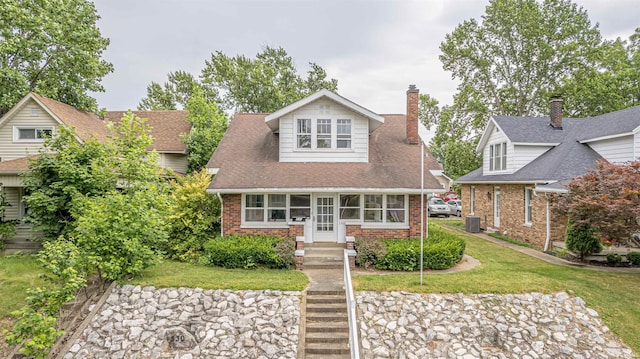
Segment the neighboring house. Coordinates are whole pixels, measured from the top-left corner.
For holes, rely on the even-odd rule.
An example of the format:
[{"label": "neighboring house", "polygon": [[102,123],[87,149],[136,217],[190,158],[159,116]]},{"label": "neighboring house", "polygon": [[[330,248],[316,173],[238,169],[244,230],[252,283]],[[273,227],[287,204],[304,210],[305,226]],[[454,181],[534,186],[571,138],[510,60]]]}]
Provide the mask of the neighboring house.
[{"label": "neighboring house", "polygon": [[[21,220],[26,211],[22,198],[24,194],[24,186],[20,174],[28,169],[28,162],[31,157],[37,156],[44,143],[44,135],[54,134],[60,124],[74,128],[80,142],[93,136],[101,141],[106,141],[108,133],[106,124],[111,121],[117,121],[127,112],[107,112],[104,120],[95,114],[79,110],[73,107],[31,92],[27,95],[0,119],[0,184],[10,205],[5,212],[5,220]],[[138,111],[134,114],[148,119],[147,123],[152,126],[151,135],[155,138],[152,146],[160,155],[160,165],[164,168],[170,168],[178,173],[185,173],[187,168],[187,153],[185,144],[180,141],[180,133],[190,132],[190,125],[186,119],[186,111]],[[21,225],[18,229],[16,238],[27,239],[31,237],[31,226]]]},{"label": "neighboring house", "polygon": [[476,149],[483,157],[482,167],[456,180],[462,187],[463,216],[476,216],[480,218],[481,227],[487,230],[496,230],[511,238],[530,243],[547,251],[551,242],[563,239],[568,219],[557,216],[550,208],[549,193],[567,193],[566,185],[575,177],[586,173],[589,168],[594,168],[597,160],[602,159],[618,164],[640,159],[640,106],[588,118],[562,118],[562,101],[554,98],[551,102],[551,117],[517,117],[495,116],[490,119]]},{"label": "neighboring house", "polygon": [[[236,114],[207,166],[210,172],[215,174],[207,192],[218,194],[222,201],[222,235],[264,234],[295,238],[299,242],[323,242],[344,243],[347,238],[407,238],[420,236],[421,151],[421,132],[427,130],[418,122],[418,90],[412,85],[407,92],[407,115],[378,115],[329,90],[322,90],[271,114]],[[448,181],[442,174],[442,168],[426,149],[424,155],[424,193],[443,193]]]}]

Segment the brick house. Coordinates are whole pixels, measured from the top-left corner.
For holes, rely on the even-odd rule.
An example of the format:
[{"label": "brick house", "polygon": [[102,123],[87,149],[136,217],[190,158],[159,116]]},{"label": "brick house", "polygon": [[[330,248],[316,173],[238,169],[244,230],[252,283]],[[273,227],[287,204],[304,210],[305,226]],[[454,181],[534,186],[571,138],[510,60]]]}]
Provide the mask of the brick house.
[{"label": "brick house", "polygon": [[[36,156],[43,147],[46,135],[54,134],[61,125],[75,128],[78,142],[86,140],[93,136],[101,141],[107,140],[108,131],[106,125],[110,122],[119,121],[126,112],[118,111],[106,112],[104,119],[96,115],[34,93],[29,93],[0,118],[0,188],[5,194],[9,206],[5,212],[5,220],[17,220],[21,221],[27,210],[22,199],[25,193],[24,186],[20,173],[28,170],[29,158]],[[187,173],[187,150],[179,135],[190,131],[191,126],[186,119],[186,111],[133,111],[138,117],[147,118],[147,124],[151,126],[151,135],[155,139],[150,149],[158,152],[161,168],[170,168],[177,173]],[[20,243],[31,239],[40,233],[31,231],[32,225],[20,222],[12,242]],[[9,244],[6,248],[11,249]]]},{"label": "brick house", "polygon": [[489,120],[476,149],[483,157],[483,166],[459,178],[455,182],[462,185],[463,216],[478,216],[482,229],[498,231],[511,238],[530,243],[547,251],[552,241],[563,240],[567,219],[558,217],[550,208],[549,193],[567,193],[566,185],[571,179],[585,173],[600,158],[616,164],[640,159],[640,106],[588,118],[562,118],[562,100],[552,99],[550,117],[520,117],[494,116]]},{"label": "brick house", "polygon": [[[264,234],[295,238],[299,244],[321,242],[343,243],[349,238],[363,237],[380,238],[407,238],[420,236],[421,152],[421,135],[427,130],[418,122],[418,90],[412,85],[407,92],[407,115],[378,115],[331,91],[322,90],[271,114],[236,114],[206,168],[215,175],[207,191],[217,194],[222,200],[222,235]],[[449,182],[442,174],[442,168],[426,149],[424,160],[424,193],[442,193]]]}]

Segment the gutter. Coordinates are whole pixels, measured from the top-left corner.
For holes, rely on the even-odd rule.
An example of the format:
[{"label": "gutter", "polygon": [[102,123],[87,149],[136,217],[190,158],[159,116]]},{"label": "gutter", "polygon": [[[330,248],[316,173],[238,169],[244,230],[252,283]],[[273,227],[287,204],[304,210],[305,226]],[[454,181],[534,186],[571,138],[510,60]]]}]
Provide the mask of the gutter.
[{"label": "gutter", "polygon": [[[223,214],[224,213],[223,211],[224,209],[223,200],[220,192],[217,192],[216,194],[219,199],[221,208],[220,218],[220,222],[221,226],[220,231],[221,237],[224,237]],[[206,191],[209,192],[209,190]]]}]

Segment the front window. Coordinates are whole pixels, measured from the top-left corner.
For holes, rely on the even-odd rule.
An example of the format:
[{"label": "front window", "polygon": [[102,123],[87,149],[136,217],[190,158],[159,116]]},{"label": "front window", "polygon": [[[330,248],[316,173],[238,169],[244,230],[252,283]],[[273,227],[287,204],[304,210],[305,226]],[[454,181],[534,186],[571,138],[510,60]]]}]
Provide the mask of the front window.
[{"label": "front window", "polygon": [[351,148],[351,119],[337,119],[337,148]]},{"label": "front window", "polygon": [[289,201],[290,205],[290,217],[294,220],[298,221],[303,219],[305,220],[310,217],[311,209],[310,211],[311,206],[310,195],[308,194],[292,194]]},{"label": "front window", "polygon": [[317,119],[317,148],[331,148],[331,119]]},{"label": "front window", "polygon": [[364,222],[379,223],[406,223],[406,199],[405,195],[387,195],[378,194],[374,195],[364,195]]},{"label": "front window", "polygon": [[383,209],[383,195],[364,195],[364,222],[382,222],[383,216],[382,217]]},{"label": "front window", "polygon": [[297,119],[297,148],[311,148],[311,119]]},{"label": "front window", "polygon": [[400,222],[405,222],[405,195],[387,195],[387,212],[387,222],[397,223]]},{"label": "front window", "polygon": [[273,222],[282,222],[286,221],[286,194],[268,194],[268,207],[267,211],[268,215],[268,221]]},{"label": "front window", "polygon": [[490,145],[490,162],[489,166],[491,171],[501,171],[506,170],[507,166],[507,149],[506,142]]},{"label": "front window", "polygon": [[527,224],[531,224],[532,222],[533,196],[533,190],[530,188],[526,188],[525,191],[525,223]]},{"label": "front window", "polygon": [[360,194],[349,194],[347,195],[340,195],[340,219],[356,220],[360,219]]},{"label": "front window", "polygon": [[264,195],[260,194],[255,194],[251,195],[246,195],[245,200],[245,220],[248,222],[264,222],[264,210],[265,206],[264,199]]},{"label": "front window", "polygon": [[51,137],[53,131],[51,127],[14,127],[14,141],[37,142],[44,142],[45,139]]}]

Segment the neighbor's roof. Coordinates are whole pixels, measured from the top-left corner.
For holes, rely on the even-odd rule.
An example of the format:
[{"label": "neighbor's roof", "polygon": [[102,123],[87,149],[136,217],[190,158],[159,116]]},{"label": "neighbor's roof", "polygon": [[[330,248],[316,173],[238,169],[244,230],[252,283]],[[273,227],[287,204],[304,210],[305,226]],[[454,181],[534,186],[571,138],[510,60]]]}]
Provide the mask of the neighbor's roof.
[{"label": "neighbor's roof", "polygon": [[[219,168],[209,187],[213,192],[239,192],[243,190],[298,189],[379,189],[408,189],[414,191],[420,191],[421,146],[406,144],[405,115],[384,115],[384,123],[369,135],[369,163],[303,162],[279,162],[279,136],[273,133],[265,121],[266,114],[236,114],[206,168]],[[442,186],[429,171],[443,169],[427,150],[425,162],[425,189],[442,190]]]},{"label": "neighbor's roof", "polygon": [[549,125],[550,117],[516,117],[496,116],[492,119],[512,142],[529,143],[554,143],[558,144],[528,164],[512,174],[488,174],[484,175],[482,167],[475,170],[457,179],[456,183],[502,183],[506,182],[567,183],[574,177],[584,174],[589,169],[595,167],[595,162],[602,157],[587,144],[588,140],[593,139],[619,135],[628,135],[640,128],[640,105],[626,109],[602,115],[586,118],[563,118],[562,129],[554,129]]},{"label": "neighbor's roof", "polygon": [[[147,123],[151,128],[151,135],[153,138],[152,148],[159,152],[171,152],[182,153],[186,152],[186,145],[180,138],[180,134],[187,133],[191,130],[191,125],[187,120],[187,115],[188,111],[182,110],[167,110],[163,111],[131,111],[137,116],[141,118],[147,118]],[[128,111],[110,111],[106,113],[105,119],[110,122],[118,122]]]},{"label": "neighbor's roof", "polygon": [[11,160],[8,160],[0,162],[0,174],[18,174],[26,171],[30,168],[28,166],[30,160],[36,158],[37,154],[32,156],[29,156]]}]

